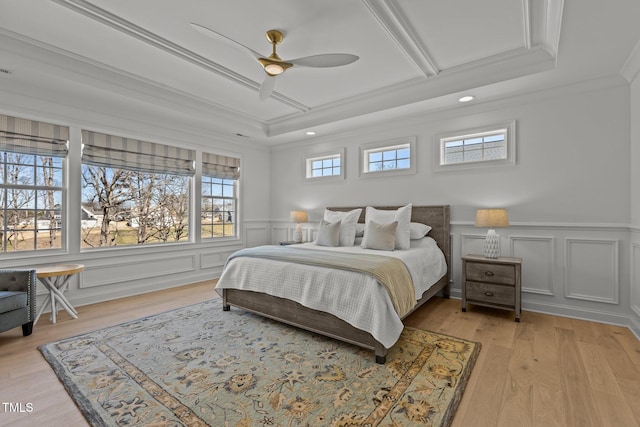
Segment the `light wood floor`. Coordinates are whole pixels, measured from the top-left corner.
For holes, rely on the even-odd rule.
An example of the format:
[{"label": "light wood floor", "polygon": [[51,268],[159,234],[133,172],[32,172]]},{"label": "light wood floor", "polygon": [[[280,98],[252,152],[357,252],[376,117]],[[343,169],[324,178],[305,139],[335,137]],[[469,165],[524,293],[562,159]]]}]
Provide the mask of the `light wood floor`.
[{"label": "light wood floor", "polygon": [[[407,325],[439,332],[483,343],[482,349],[451,427],[538,426],[602,426],[623,427],[640,426],[640,342],[625,328],[528,312],[523,312],[521,323],[513,322],[512,313],[471,306],[466,314],[460,311],[460,301],[435,298],[408,318]],[[42,344],[216,297],[212,281],[103,303],[79,307],[79,319],[73,320],[61,311],[57,324],[50,324],[45,314],[30,337],[22,337],[20,327],[0,334],[0,426],[87,426],[86,422],[36,347]],[[32,404],[32,412],[8,413],[5,403]]]}]

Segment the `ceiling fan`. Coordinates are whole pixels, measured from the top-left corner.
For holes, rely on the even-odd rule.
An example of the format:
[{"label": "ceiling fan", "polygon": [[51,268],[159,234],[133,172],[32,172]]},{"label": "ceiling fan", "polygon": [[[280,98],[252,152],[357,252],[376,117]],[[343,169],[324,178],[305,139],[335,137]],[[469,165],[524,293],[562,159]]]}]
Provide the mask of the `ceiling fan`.
[{"label": "ceiling fan", "polygon": [[283,60],[276,54],[276,46],[283,41],[284,35],[281,31],[275,30],[268,30],[265,35],[267,39],[272,45],[272,53],[268,56],[264,56],[252,49],[213,30],[196,23],[191,23],[192,28],[209,37],[213,37],[242,50],[248,53],[258,61],[264,70],[266,75],[259,89],[259,100],[267,100],[271,95],[274,88],[276,75],[277,76],[294,66],[324,68],[342,66],[352,63],[360,58],[356,55],[340,53],[322,54],[303,57],[291,60]]}]

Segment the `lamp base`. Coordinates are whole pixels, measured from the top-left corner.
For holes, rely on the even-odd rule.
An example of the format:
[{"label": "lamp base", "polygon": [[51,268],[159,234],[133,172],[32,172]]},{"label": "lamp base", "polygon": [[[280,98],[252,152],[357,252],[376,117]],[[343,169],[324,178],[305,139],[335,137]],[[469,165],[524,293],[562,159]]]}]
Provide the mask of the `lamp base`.
[{"label": "lamp base", "polygon": [[302,231],[301,224],[297,224],[296,227],[294,235],[294,242],[297,243],[302,243]]},{"label": "lamp base", "polygon": [[500,250],[499,245],[499,237],[493,229],[489,229],[486,236],[485,241],[484,247],[485,257],[493,259],[498,258]]}]

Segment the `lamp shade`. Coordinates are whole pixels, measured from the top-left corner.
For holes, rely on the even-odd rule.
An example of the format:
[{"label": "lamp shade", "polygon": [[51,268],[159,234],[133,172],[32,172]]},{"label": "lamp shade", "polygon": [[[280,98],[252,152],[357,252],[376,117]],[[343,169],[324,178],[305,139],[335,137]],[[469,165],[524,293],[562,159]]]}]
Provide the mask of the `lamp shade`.
[{"label": "lamp shade", "polygon": [[508,215],[506,209],[478,209],[476,213],[475,224],[476,227],[486,227],[490,228],[499,227],[508,227],[509,225]]},{"label": "lamp shade", "polygon": [[290,221],[294,223],[303,223],[308,222],[308,218],[307,213],[306,211],[291,211],[290,214]]}]

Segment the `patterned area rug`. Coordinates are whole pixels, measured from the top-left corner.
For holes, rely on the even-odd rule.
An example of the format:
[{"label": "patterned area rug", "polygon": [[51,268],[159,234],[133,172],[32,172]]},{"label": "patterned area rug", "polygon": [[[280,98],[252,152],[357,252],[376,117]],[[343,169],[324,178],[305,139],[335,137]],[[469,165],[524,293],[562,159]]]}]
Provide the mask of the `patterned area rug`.
[{"label": "patterned area rug", "polygon": [[194,305],[42,346],[40,350],[87,419],[93,426],[287,426],[447,426],[452,419],[480,348],[480,344],[421,330],[406,328],[397,344],[390,350],[385,365],[375,364],[373,352],[285,325],[241,310],[222,311],[220,299]]}]

